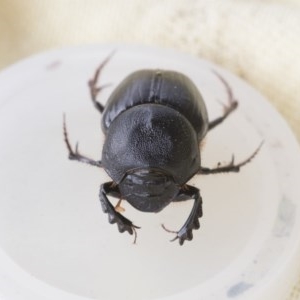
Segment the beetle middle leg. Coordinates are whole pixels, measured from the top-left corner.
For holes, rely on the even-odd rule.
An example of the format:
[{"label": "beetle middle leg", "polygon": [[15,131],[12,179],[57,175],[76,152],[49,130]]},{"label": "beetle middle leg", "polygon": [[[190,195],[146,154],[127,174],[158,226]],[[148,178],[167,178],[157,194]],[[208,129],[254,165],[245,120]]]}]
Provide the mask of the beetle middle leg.
[{"label": "beetle middle leg", "polygon": [[96,161],[80,154],[78,150],[78,142],[76,145],[75,150],[73,150],[69,141],[68,136],[66,125],[65,114],[63,117],[63,128],[64,140],[66,144],[67,148],[69,152],[69,159],[72,160],[76,160],[80,162],[86,163],[94,166],[101,167],[102,167],[102,165],[101,161]]},{"label": "beetle middle leg", "polygon": [[234,97],[232,90],[230,86],[226,80],[218,73],[214,71],[214,73],[219,79],[223,84],[225,86],[228,97],[228,104],[226,105],[224,105],[224,111],[223,115],[210,122],[209,121],[209,125],[208,129],[210,130],[212,129],[221,123],[237,108],[238,104],[238,103]]},{"label": "beetle middle leg", "polygon": [[196,230],[200,228],[200,224],[198,219],[202,217],[203,213],[202,208],[202,199],[199,189],[189,185],[185,185],[180,191],[180,192],[173,202],[185,201],[187,200],[194,199],[194,204],[191,212],[188,218],[180,230],[176,232],[167,230],[163,225],[164,229],[168,231],[176,234],[175,238],[170,241],[180,240],[178,244],[183,245],[185,240],[189,240],[189,241],[193,239],[193,235],[192,230]]},{"label": "beetle middle leg", "polygon": [[231,162],[226,165],[222,166],[218,166],[217,168],[208,168],[200,166],[198,173],[199,174],[207,175],[220,173],[239,172],[240,168],[245,165],[247,164],[256,156],[263,144],[263,141],[259,146],[248,158],[241,162],[237,164],[234,164],[234,156],[232,156]]},{"label": "beetle middle leg", "polygon": [[135,238],[134,239],[134,244],[136,241],[137,234],[135,230],[141,228],[135,225],[121,214],[117,212],[113,205],[110,202],[107,197],[107,195],[111,195],[117,197],[121,197],[117,186],[112,183],[114,182],[107,182],[103,184],[102,184],[100,188],[99,198],[103,211],[108,214],[109,223],[112,224],[117,223],[119,232],[123,233],[123,232],[127,231],[130,235],[134,234]]},{"label": "beetle middle leg", "polygon": [[104,108],[104,107],[98,100],[97,102],[97,97],[103,88],[107,87],[109,85],[103,85],[98,86],[99,78],[102,70],[109,61],[112,56],[114,53],[113,51],[99,66],[96,70],[92,79],[89,80],[88,83],[89,88],[92,101],[96,109],[101,113],[103,112]]}]

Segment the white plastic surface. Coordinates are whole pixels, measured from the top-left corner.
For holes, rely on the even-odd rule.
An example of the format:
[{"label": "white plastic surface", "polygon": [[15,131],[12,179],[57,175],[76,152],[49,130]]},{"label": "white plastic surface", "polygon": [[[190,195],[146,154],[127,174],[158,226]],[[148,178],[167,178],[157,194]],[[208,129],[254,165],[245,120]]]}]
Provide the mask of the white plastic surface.
[{"label": "white plastic surface", "polygon": [[[112,45],[108,46],[93,46],[60,50],[39,55],[14,65],[0,74],[0,296],[4,300],[72,300],[100,299],[104,300],[127,299],[194,300],[204,299],[281,300],[294,280],[299,264],[300,221],[299,216],[300,194],[299,178],[300,162],[299,147],[284,121],[262,96],[242,81],[211,63],[171,51],[135,46]],[[99,185],[109,179],[105,171],[68,160],[62,133],[62,115],[66,113],[69,136],[74,146],[78,140],[80,152],[99,160],[104,138],[100,129],[100,115],[91,104],[87,83],[95,69],[115,48],[117,51],[103,72],[101,79],[102,84],[111,83],[99,97],[104,104],[112,89],[130,72],[143,68],[173,69],[185,73],[196,83],[206,102],[211,119],[220,115],[227,99],[224,87],[210,69],[215,69],[229,81],[240,107],[219,127],[209,133],[201,150],[203,166],[212,167],[229,161],[233,152],[237,162],[249,156],[264,139],[264,144],[257,157],[237,174],[228,174],[194,177],[190,183],[200,188],[203,199],[204,216],[200,219],[201,229],[194,232],[194,240],[181,246],[169,241],[174,236],[161,229],[161,223],[171,229],[179,229],[189,214],[192,202],[172,204],[159,214],[147,214],[135,210],[125,203],[125,215],[142,227],[138,232],[137,244],[133,245],[133,238],[126,233],[120,235],[116,226],[109,224],[98,200]]]}]

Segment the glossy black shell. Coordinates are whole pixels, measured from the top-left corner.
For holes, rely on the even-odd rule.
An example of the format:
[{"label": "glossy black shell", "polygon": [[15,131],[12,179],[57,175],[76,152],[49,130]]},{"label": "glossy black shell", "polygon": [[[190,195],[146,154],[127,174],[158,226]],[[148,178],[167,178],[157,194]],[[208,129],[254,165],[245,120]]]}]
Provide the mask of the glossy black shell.
[{"label": "glossy black shell", "polygon": [[208,129],[208,120],[207,111],[201,95],[192,81],[184,75],[175,71],[152,70],[142,70],[133,73],[123,80],[110,96],[104,110],[102,120],[102,129],[106,136],[102,157],[102,163],[107,172],[114,181],[119,183],[127,172],[135,169],[146,168],[160,169],[171,175],[177,184],[183,184],[198,171],[200,164],[199,142],[203,139]]}]

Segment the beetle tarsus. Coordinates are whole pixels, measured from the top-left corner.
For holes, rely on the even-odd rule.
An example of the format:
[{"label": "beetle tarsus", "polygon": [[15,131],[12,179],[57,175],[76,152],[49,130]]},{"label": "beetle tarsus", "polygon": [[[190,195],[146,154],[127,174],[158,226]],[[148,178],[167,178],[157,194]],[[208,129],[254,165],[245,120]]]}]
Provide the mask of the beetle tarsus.
[{"label": "beetle tarsus", "polygon": [[134,235],[134,243],[136,243],[137,234],[136,229],[137,229],[141,228],[135,225],[121,214],[115,210],[115,209],[108,199],[107,196],[111,193],[115,195],[118,193],[117,188],[116,186],[112,185],[112,182],[108,182],[101,185],[99,197],[103,212],[108,214],[108,219],[110,224],[117,224],[119,232],[122,233],[126,231],[131,235],[135,234]]}]

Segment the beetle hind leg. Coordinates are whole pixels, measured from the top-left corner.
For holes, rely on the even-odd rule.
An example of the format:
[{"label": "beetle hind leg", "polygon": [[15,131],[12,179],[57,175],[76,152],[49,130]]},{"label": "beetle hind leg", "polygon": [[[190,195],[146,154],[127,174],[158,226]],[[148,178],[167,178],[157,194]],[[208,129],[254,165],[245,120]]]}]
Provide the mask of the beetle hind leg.
[{"label": "beetle hind leg", "polygon": [[221,123],[237,108],[238,104],[237,100],[235,99],[231,88],[227,81],[218,73],[215,70],[214,73],[223,84],[225,87],[227,93],[228,99],[228,104],[226,105],[224,105],[224,111],[223,115],[210,122],[209,123],[209,130],[213,129],[215,127]]},{"label": "beetle hind leg", "polygon": [[104,107],[97,99],[98,94],[106,87],[110,85],[109,84],[103,85],[98,86],[99,78],[102,70],[106,65],[109,61],[112,56],[113,56],[114,52],[114,50],[99,66],[96,70],[93,77],[88,82],[89,89],[90,91],[91,99],[96,109],[101,113],[103,112],[104,108]]},{"label": "beetle hind leg", "polygon": [[199,218],[201,218],[203,214],[202,207],[202,200],[199,189],[188,185],[186,185],[184,189],[183,188],[178,196],[179,197],[174,200],[175,202],[180,201],[184,201],[188,199],[194,199],[194,204],[191,212],[188,218],[182,227],[179,231],[169,231],[163,224],[162,226],[165,230],[171,233],[175,233],[176,235],[171,241],[179,240],[179,244],[182,245],[184,244],[185,240],[191,241],[193,238],[193,230],[196,230],[200,228]]},{"label": "beetle hind leg", "polygon": [[126,231],[131,235],[135,234],[134,235],[134,244],[136,241],[137,236],[136,229],[140,228],[132,223],[131,221],[118,212],[116,210],[110,202],[106,196],[110,194],[114,196],[119,196],[119,192],[117,186],[113,185],[113,182],[108,182],[101,185],[99,197],[103,212],[108,214],[108,220],[110,224],[112,224],[116,223],[118,227],[118,231],[122,233]]}]

